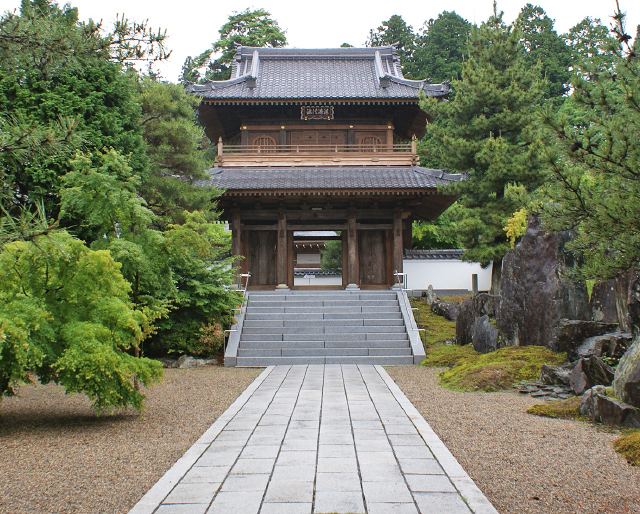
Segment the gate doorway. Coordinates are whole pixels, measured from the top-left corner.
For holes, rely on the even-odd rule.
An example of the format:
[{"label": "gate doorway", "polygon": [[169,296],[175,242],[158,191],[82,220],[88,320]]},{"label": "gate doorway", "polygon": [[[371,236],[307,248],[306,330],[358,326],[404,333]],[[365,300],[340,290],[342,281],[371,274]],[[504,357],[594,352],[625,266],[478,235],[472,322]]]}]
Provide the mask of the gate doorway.
[{"label": "gate doorway", "polygon": [[343,275],[344,237],[340,231],[328,231],[293,231],[293,272],[295,289],[342,289],[345,285]]}]

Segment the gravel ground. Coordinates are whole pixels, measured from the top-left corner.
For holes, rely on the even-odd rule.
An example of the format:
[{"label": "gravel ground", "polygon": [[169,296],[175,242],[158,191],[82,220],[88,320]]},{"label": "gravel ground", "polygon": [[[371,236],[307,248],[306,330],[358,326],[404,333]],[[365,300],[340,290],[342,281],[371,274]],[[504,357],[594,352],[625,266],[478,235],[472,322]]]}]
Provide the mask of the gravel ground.
[{"label": "gravel ground", "polygon": [[188,369],[166,369],[163,382],[147,390],[147,404],[142,418],[134,411],[111,415],[96,416],[84,395],[65,395],[61,387],[54,386],[30,385],[21,387],[18,397],[3,399],[0,403],[0,512],[14,514],[91,513],[126,513],[143,495],[241,393],[262,370],[236,368],[205,367]]},{"label": "gravel ground", "polygon": [[388,372],[500,513],[597,514],[640,513],[640,469],[631,467],[613,450],[611,442],[619,435],[587,423],[539,417],[525,413],[526,408],[541,401],[515,393],[463,393],[450,391],[438,386],[438,371],[430,368],[405,366],[387,368]]}]

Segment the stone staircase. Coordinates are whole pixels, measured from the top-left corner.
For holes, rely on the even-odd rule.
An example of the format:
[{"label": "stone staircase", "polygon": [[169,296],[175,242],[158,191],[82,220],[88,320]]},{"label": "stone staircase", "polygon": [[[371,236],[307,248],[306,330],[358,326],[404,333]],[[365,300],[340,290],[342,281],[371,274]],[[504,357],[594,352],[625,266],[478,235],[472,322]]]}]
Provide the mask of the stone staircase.
[{"label": "stone staircase", "polygon": [[225,357],[225,365],[250,366],[264,366],[280,364],[328,364],[332,363],[383,364],[388,365],[411,364],[416,360],[410,339],[411,329],[407,331],[407,312],[403,313],[400,301],[407,296],[401,291],[258,291],[249,293],[246,313],[238,327],[239,336],[236,349],[231,344]]}]

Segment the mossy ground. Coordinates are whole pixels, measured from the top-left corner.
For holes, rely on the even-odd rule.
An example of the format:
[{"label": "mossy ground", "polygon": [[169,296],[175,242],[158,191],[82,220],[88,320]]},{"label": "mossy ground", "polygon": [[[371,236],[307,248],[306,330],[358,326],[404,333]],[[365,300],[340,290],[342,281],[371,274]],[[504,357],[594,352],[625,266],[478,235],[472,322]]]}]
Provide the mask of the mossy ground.
[{"label": "mossy ground", "polygon": [[551,403],[537,404],[527,409],[527,412],[531,414],[553,418],[576,419],[586,420],[589,418],[580,414],[580,406],[582,397],[573,397],[566,400]]},{"label": "mossy ground", "polygon": [[[432,313],[430,307],[425,303],[424,299],[418,298],[411,298],[411,306],[418,309],[419,321],[420,327],[426,329],[422,333],[423,343],[426,349],[434,343],[450,340],[456,335],[455,322],[449,321],[443,317]],[[459,303],[469,296],[452,296],[440,298],[444,301],[455,301]]]},{"label": "mossy ground", "polygon": [[538,378],[543,364],[560,364],[566,361],[566,354],[553,352],[543,347],[534,346],[502,348],[487,354],[479,354],[470,346],[434,345],[427,349],[427,356],[421,365],[440,367],[448,365],[449,369],[441,373],[441,385],[453,390],[466,391],[496,391],[508,389],[521,380],[534,380]]},{"label": "mossy ground", "polygon": [[[423,339],[427,356],[422,365],[434,367],[449,367],[441,376],[441,385],[453,390],[468,391],[495,391],[508,389],[521,380],[533,380],[538,378],[542,364],[560,364],[566,360],[566,353],[558,354],[541,347],[516,347],[504,348],[488,354],[479,354],[471,346],[445,345],[438,343],[452,339],[455,335],[455,323],[434,314],[422,299],[411,299],[412,306],[417,308],[421,327],[425,329]],[[442,300],[460,302],[469,296],[443,297]]]},{"label": "mossy ground", "polygon": [[633,430],[614,441],[613,445],[615,450],[626,458],[629,463],[634,466],[640,466],[640,430]]}]

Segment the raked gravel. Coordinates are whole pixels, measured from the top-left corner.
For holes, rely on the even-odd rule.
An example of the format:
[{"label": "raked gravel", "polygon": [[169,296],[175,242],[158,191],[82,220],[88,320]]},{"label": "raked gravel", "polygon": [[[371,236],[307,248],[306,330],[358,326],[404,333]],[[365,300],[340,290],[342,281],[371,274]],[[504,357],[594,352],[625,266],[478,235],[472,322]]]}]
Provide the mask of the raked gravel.
[{"label": "raked gravel", "polygon": [[204,367],[188,369],[166,369],[162,383],[151,388],[146,392],[148,399],[142,417],[134,411],[111,415],[96,416],[84,395],[65,395],[62,388],[52,385],[22,385],[18,397],[4,398],[0,404],[0,514],[103,513],[126,513],[144,494],[228,407],[262,370],[236,368]]},{"label": "raked gravel", "polygon": [[[148,390],[148,399],[143,418],[132,412],[96,417],[84,395],[68,396],[58,386],[23,385],[18,398],[5,398],[0,404],[0,513],[22,514],[57,513],[126,513],[136,502],[231,403],[262,370],[206,367],[182,370],[166,369],[163,383]],[[502,513],[594,514],[640,513],[640,469],[631,467],[613,451],[611,443],[618,435],[582,422],[549,419],[525,414],[525,409],[539,400],[513,393],[461,393],[449,391],[437,385],[437,370],[403,365],[386,369],[498,510]]]},{"label": "raked gravel", "polygon": [[548,514],[596,514],[640,513],[640,468],[631,467],[613,450],[612,442],[620,434],[585,422],[545,418],[527,414],[524,410],[542,400],[512,392],[494,393],[469,393],[453,392],[438,386],[438,371],[431,368],[408,366],[386,368],[390,375],[501,514],[543,513]]}]

